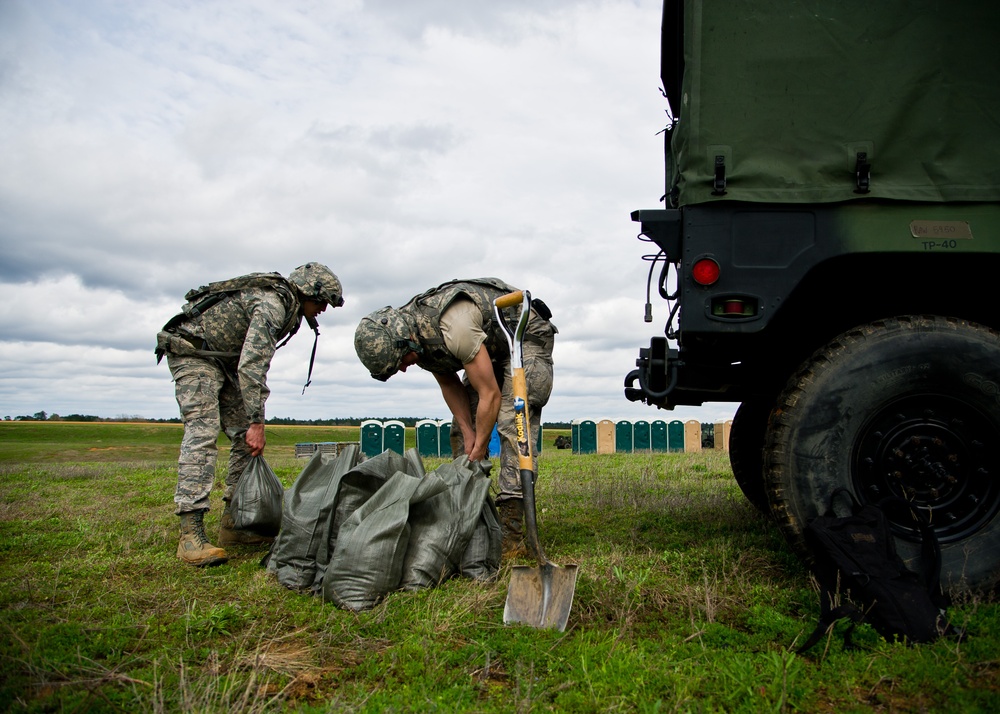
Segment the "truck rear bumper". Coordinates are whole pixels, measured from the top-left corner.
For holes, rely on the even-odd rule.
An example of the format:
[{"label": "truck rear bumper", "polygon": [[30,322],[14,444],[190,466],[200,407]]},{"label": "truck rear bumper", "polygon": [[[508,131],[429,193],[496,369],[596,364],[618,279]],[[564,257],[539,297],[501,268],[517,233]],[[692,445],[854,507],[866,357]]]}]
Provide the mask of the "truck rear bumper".
[{"label": "truck rear bumper", "polygon": [[624,379],[625,397],[631,401],[640,401],[652,406],[670,410],[677,406],[699,406],[706,402],[739,402],[744,400],[744,390],[741,385],[741,364],[713,364],[700,361],[696,367],[686,363],[683,354],[669,346],[665,337],[653,337],[648,348],[640,348],[635,370],[628,373]]}]

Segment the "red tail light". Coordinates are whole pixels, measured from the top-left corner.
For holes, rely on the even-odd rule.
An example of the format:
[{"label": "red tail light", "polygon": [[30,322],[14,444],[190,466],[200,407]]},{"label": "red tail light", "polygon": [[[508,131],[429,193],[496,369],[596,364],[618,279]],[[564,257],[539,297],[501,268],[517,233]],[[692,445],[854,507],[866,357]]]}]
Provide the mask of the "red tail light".
[{"label": "red tail light", "polygon": [[691,276],[696,283],[706,286],[714,284],[719,279],[720,273],[720,266],[716,261],[710,258],[699,258],[693,265],[691,271]]}]

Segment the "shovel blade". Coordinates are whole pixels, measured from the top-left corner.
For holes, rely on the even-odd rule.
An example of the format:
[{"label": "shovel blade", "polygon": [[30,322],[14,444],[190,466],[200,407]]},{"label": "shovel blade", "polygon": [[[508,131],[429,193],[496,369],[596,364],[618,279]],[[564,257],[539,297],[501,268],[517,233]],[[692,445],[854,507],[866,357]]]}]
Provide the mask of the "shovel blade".
[{"label": "shovel blade", "polygon": [[544,629],[551,628],[564,631],[567,624],[575,589],[578,565],[560,566],[548,563],[534,567],[528,566],[513,566],[504,611],[504,624],[518,623]]}]

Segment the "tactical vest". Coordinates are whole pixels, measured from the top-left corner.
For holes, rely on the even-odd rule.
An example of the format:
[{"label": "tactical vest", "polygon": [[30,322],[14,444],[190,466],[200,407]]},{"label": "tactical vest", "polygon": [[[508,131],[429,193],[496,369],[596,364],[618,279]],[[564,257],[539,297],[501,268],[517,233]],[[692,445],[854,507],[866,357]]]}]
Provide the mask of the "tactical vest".
[{"label": "tactical vest", "polygon": [[[300,323],[299,307],[300,303],[294,285],[278,273],[255,273],[215,282],[188,291],[185,295],[186,304],[182,307],[182,311],[169,320],[164,326],[161,333],[176,334],[178,327],[187,321],[196,319],[209,309],[227,298],[232,294],[245,289],[263,287],[275,290],[279,295],[286,308],[288,318],[276,337],[277,341],[285,337],[285,342],[298,331]],[[215,357],[237,357],[240,353],[227,353],[207,351],[193,346],[191,352],[185,349],[183,353]],[[158,339],[157,362],[161,359],[169,340],[166,336]]]},{"label": "tactical vest", "polygon": [[464,368],[461,362],[447,351],[440,325],[441,315],[460,297],[466,297],[472,300],[481,312],[483,319],[483,329],[487,336],[484,344],[493,361],[506,359],[510,353],[505,334],[496,322],[493,307],[493,299],[518,290],[495,277],[450,281],[417,296],[399,309],[414,321],[418,339],[423,349],[417,364],[424,369],[436,373],[454,373]]}]

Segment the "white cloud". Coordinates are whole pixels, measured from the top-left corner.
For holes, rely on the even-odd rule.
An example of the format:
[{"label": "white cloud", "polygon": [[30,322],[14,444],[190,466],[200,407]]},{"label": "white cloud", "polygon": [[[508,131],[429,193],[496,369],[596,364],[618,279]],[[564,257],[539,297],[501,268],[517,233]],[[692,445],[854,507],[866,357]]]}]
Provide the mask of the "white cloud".
[{"label": "white cloud", "polygon": [[[658,305],[655,324],[642,323],[648,246],[636,240],[630,210],[656,206],[663,184],[661,129],[666,105],[658,93],[659,0],[512,0],[504,3],[383,0],[279,3],[262,0],[216,3],[7,0],[0,13],[0,234],[0,413],[30,414],[38,411],[171,416],[176,412],[166,367],[153,365],[152,338],[193,286],[255,270],[288,271],[309,259],[328,263],[344,282],[347,305],[324,315],[313,386],[301,395],[312,338],[306,329],[274,359],[268,412],[275,416],[447,415],[430,377],[406,374],[382,385],[369,378],[353,354],[353,329],[362,315],[450,278],[494,275],[531,290],[551,306],[558,328],[555,393],[545,414],[547,419],[656,414],[623,398],[621,382],[650,335],[661,333],[666,310]],[[733,412],[732,404],[689,411],[708,421]]]}]

